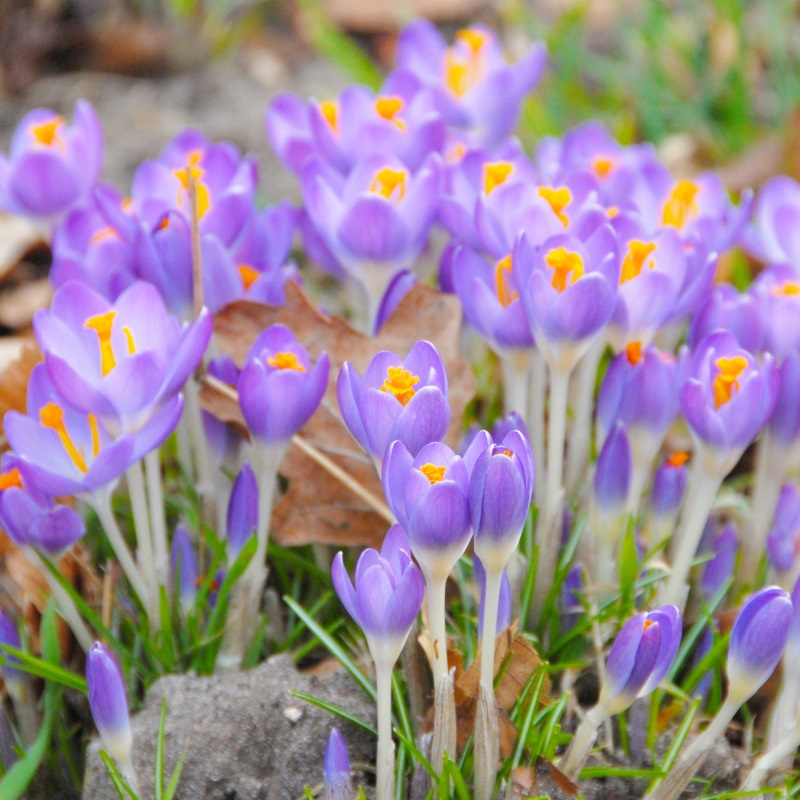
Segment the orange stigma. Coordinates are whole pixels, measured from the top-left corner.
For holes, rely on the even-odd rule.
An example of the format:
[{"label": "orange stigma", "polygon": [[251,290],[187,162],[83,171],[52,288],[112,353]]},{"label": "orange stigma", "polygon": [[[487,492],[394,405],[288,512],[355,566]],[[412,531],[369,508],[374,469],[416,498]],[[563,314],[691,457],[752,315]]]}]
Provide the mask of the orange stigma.
[{"label": "orange stigma", "polygon": [[772,292],[773,296],[795,296],[800,294],[800,283],[788,281],[779,286],[773,287]]},{"label": "orange stigma", "polygon": [[[198,149],[189,153],[185,167],[173,170],[173,174],[179,181],[183,189],[188,194],[190,190],[190,183],[194,182],[197,194],[197,211],[198,219],[202,219],[209,209],[211,204],[210,191],[207,185],[202,179],[206,171],[199,165],[204,153]],[[178,197],[178,206],[183,207],[183,195],[179,190]]]},{"label": "orange stigma", "polygon": [[[481,77],[484,68],[482,51],[486,40],[486,35],[478,29],[466,29],[459,32],[456,37],[456,45],[461,44],[467,46],[460,51],[456,46],[447,49],[444,59],[444,82],[447,88],[458,98],[463,97]],[[463,49],[467,49],[467,53],[463,53]]]},{"label": "orange stigma", "polygon": [[633,341],[628,344],[626,348],[626,354],[628,361],[631,365],[637,365],[643,358],[641,341]]},{"label": "orange stigma", "polygon": [[598,178],[602,179],[608,176],[615,164],[615,159],[609,156],[597,156],[592,163],[592,167],[595,174]]},{"label": "orange stigma", "polygon": [[338,132],[338,114],[339,112],[338,105],[335,101],[329,100],[321,101],[318,107],[320,112],[334,132]]},{"label": "orange stigma", "polygon": [[563,210],[572,202],[572,196],[570,190],[565,187],[556,188],[543,186],[538,189],[539,195],[548,203],[553,211],[566,228],[569,224],[569,217]]},{"label": "orange stigma", "polygon": [[689,453],[685,451],[675,451],[666,461],[667,465],[674,468],[679,468],[688,462],[689,458]]},{"label": "orange stigma", "polygon": [[503,307],[508,307],[511,303],[519,298],[518,292],[513,288],[510,280],[513,274],[512,256],[509,254],[497,262],[495,269],[496,290],[498,299]]},{"label": "orange stigma", "polygon": [[295,354],[288,352],[278,352],[268,359],[268,364],[281,370],[293,370],[305,373],[306,369]]},{"label": "orange stigma", "polygon": [[[623,284],[634,278],[639,276],[644,266],[646,259],[656,250],[656,244],[635,240],[631,240],[628,244],[628,251],[623,261],[620,278],[620,284]],[[648,264],[649,269],[655,268],[655,262],[652,257]]]},{"label": "orange stigma", "polygon": [[259,278],[261,273],[249,265],[242,263],[237,265],[245,290],[249,289],[255,281]]},{"label": "orange stigma", "polygon": [[[557,291],[562,292],[570,285],[584,275],[584,267],[582,258],[579,253],[566,250],[563,246],[546,252],[545,259],[547,266],[554,270],[552,285]],[[571,280],[567,279],[571,273]]]},{"label": "orange stigma", "polygon": [[437,483],[443,480],[447,467],[434,465],[435,464],[428,463],[419,468],[420,470],[426,477],[432,485]]},{"label": "orange stigma", "polygon": [[419,376],[415,375],[402,367],[389,366],[387,372],[387,378],[380,388],[380,391],[391,394],[405,407],[414,395],[416,390],[413,388],[420,380]]},{"label": "orange stigma", "polygon": [[36,143],[48,148],[55,146],[62,148],[65,146],[61,135],[61,131],[64,121],[63,117],[56,115],[45,121],[37,124],[31,125],[29,130]]},{"label": "orange stigma", "polygon": [[514,167],[512,163],[500,161],[501,162],[486,163],[483,168],[484,176],[484,192],[488,195],[496,188],[504,183],[514,171]]},{"label": "orange stigma", "polygon": [[0,491],[2,491],[14,487],[21,489],[23,488],[19,471],[16,467],[12,469],[0,474]]},{"label": "orange stigma", "polygon": [[683,180],[676,183],[664,205],[662,220],[664,225],[670,225],[680,229],[693,217],[697,215],[698,211],[697,195],[701,188],[694,182],[687,180]]},{"label": "orange stigma", "polygon": [[740,388],[739,378],[748,365],[747,359],[741,355],[730,358],[723,357],[716,360],[716,367],[720,370],[713,382],[714,401],[717,409],[729,402],[731,398]]},{"label": "orange stigma", "polygon": [[112,371],[117,364],[111,341],[113,322],[117,312],[112,309],[104,314],[96,315],[87,319],[83,325],[87,328],[96,332],[98,338],[101,363],[101,375],[104,377]]},{"label": "orange stigma", "polygon": [[406,180],[407,174],[405,170],[395,170],[387,167],[378,171],[373,179],[369,190],[382,196],[388,200],[394,200],[398,203],[405,196],[406,188]]},{"label": "orange stigma", "polygon": [[400,97],[394,96],[379,96],[375,102],[375,109],[379,116],[393,123],[401,130],[405,130],[406,126],[403,120],[397,118],[397,115],[401,112],[404,107],[404,102]]},{"label": "orange stigma", "polygon": [[645,631],[655,624],[653,621],[648,618],[644,621],[643,629],[645,630]]},{"label": "orange stigma", "polygon": [[[80,472],[87,473],[88,469],[82,449],[75,445],[66,429],[63,418],[64,414],[63,409],[55,403],[49,403],[40,409],[40,421],[43,427],[50,428],[56,432],[67,454],[71,459]],[[93,432],[93,446],[94,444],[94,430]]]},{"label": "orange stigma", "polygon": [[606,213],[609,219],[615,218],[620,212],[619,206],[610,206],[606,208]]}]

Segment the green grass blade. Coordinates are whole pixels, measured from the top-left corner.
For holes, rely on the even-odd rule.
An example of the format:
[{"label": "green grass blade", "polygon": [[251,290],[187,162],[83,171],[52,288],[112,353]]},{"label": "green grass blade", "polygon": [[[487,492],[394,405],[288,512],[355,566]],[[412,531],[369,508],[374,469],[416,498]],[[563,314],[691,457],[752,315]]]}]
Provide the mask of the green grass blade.
[{"label": "green grass blade", "polygon": [[366,721],[342,707],[301,691],[289,689],[290,695],[339,717],[359,727],[377,737],[377,730]]}]

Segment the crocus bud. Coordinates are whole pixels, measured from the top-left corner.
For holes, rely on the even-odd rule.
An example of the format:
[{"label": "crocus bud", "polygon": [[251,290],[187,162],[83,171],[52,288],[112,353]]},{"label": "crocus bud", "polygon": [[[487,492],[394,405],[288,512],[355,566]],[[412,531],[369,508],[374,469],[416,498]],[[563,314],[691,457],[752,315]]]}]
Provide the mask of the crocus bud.
[{"label": "crocus bud", "polygon": [[791,571],[796,563],[800,546],[800,493],[793,484],[785,484],[782,489],[775,513],[773,527],[767,537],[767,553],[774,569],[779,573],[787,573]]},{"label": "crocus bud", "polygon": [[[0,649],[0,664],[2,664],[2,676],[7,686],[11,687],[19,685],[25,681],[25,674],[14,666],[20,664],[19,660],[5,651]],[[21,650],[21,643],[16,626],[6,614],[0,611],[0,644]]]},{"label": "crocus bud", "polygon": [[488,449],[478,458],[470,479],[470,511],[475,540],[475,551],[489,572],[502,572],[518,544],[528,515],[532,496],[535,473],[533,455],[527,439],[518,431],[512,431],[501,443]]},{"label": "crocus bud", "polygon": [[233,485],[229,502],[227,516],[227,538],[229,559],[234,560],[250,537],[255,532],[258,521],[258,488],[255,475],[248,462],[245,462]]},{"label": "crocus bud", "polygon": [[598,458],[594,481],[594,497],[601,512],[611,517],[615,517],[624,512],[630,486],[632,465],[630,444],[624,426],[619,422],[614,425],[606,439]]},{"label": "crocus bud", "polygon": [[714,537],[711,547],[714,556],[705,565],[701,582],[701,587],[704,597],[710,600],[717,592],[733,573],[738,549],[738,541],[735,524],[729,523]]},{"label": "crocus bud", "polygon": [[[500,632],[509,626],[511,621],[512,603],[510,582],[505,568],[502,573],[496,630]],[[486,595],[486,574],[480,558],[476,555],[474,559],[473,566],[475,580],[480,587],[481,593],[480,597],[478,623],[478,638],[482,638],[483,623]]]},{"label": "crocus bud", "polygon": [[192,607],[197,590],[197,583],[198,571],[196,555],[188,533],[184,526],[178,524],[173,539],[171,553],[171,563],[174,585],[177,589],[178,599],[185,614]]},{"label": "crocus bud", "polygon": [[346,744],[338,728],[333,728],[329,736],[324,755],[324,764],[325,800],[353,800],[353,790],[350,769],[349,757]]},{"label": "crocus bud", "polygon": [[559,602],[559,609],[562,615],[561,624],[561,632],[566,632],[575,627],[585,609],[585,605],[582,599],[585,589],[584,566],[576,562],[570,569],[563,582]]},{"label": "crocus bud", "polygon": [[64,505],[53,505],[51,500],[37,497],[17,487],[12,487],[0,493],[0,520],[5,531],[19,547],[32,547],[57,559],[86,533],[86,527],[82,517],[73,509]]},{"label": "crocus bud", "polygon": [[130,763],[132,740],[128,709],[123,678],[115,661],[104,645],[96,641],[87,653],[86,676],[88,687],[90,709],[104,746],[122,771]]},{"label": "crocus bud", "polygon": [[742,607],[734,623],[731,634],[727,661],[728,691],[731,698],[741,704],[754,694],[769,677],[779,662],[788,638],[792,620],[793,608],[789,594],[775,585],[760,590],[750,597]]},{"label": "crocus bud", "polygon": [[688,453],[680,451],[669,456],[655,473],[652,493],[650,499],[650,509],[656,517],[673,520],[676,518],[681,506],[687,483],[687,470],[685,465],[689,457]]},{"label": "crocus bud", "polygon": [[403,270],[393,277],[381,301],[377,316],[375,333],[377,334],[388,319],[389,319],[405,297],[418,282],[417,276],[411,271],[407,270]]},{"label": "crocus bud", "polygon": [[507,435],[513,431],[520,431],[529,442],[530,438],[527,426],[522,417],[515,411],[511,411],[504,417],[498,418],[492,427],[491,435],[494,441],[502,441]]},{"label": "crocus bud", "polygon": [[602,688],[598,705],[608,715],[619,713],[629,707],[637,697],[645,696],[655,689],[667,673],[677,653],[681,638],[681,616],[676,606],[664,606],[652,612],[643,612],[636,615],[625,624],[614,643],[608,656],[606,681]]}]

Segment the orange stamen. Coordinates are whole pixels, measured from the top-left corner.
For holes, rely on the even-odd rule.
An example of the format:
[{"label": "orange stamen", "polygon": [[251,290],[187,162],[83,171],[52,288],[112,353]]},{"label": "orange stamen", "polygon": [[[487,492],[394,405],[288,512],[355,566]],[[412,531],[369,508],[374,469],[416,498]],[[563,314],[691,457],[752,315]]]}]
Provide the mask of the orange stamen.
[{"label": "orange stamen", "polygon": [[643,628],[646,632],[651,626],[655,624],[652,620],[648,619],[645,619]]},{"label": "orange stamen", "polygon": [[[644,266],[645,261],[656,248],[656,244],[651,242],[645,242],[633,240],[628,243],[628,251],[623,261],[620,278],[620,284],[623,284],[632,279],[639,276]],[[655,261],[651,258],[648,265],[651,270],[655,265]]]},{"label": "orange stamen", "polygon": [[698,213],[697,195],[701,188],[696,183],[686,180],[676,183],[664,205],[662,221],[664,225],[671,225],[681,229],[689,219]]},{"label": "orange stamen", "polygon": [[61,134],[61,128],[64,122],[63,117],[56,115],[48,120],[34,125],[30,126],[29,130],[36,143],[48,147],[58,146],[63,148],[64,144]]},{"label": "orange stamen", "polygon": [[609,219],[615,218],[620,212],[619,206],[609,206],[606,210],[607,215]]},{"label": "orange stamen", "polygon": [[380,391],[391,394],[405,407],[414,395],[416,390],[413,387],[420,381],[420,377],[401,367],[390,366],[387,371],[387,378],[380,388]]},{"label": "orange stamen", "polygon": [[244,285],[244,289],[248,290],[256,280],[260,277],[261,273],[249,265],[243,263],[238,265],[238,269]]},{"label": "orange stamen", "polygon": [[[207,185],[202,179],[205,174],[205,170],[199,166],[203,155],[202,151],[196,150],[188,153],[186,167],[173,170],[174,174],[187,194],[190,190],[190,182],[194,182],[197,194],[197,209],[198,219],[202,219],[209,209],[211,204],[210,191]],[[184,202],[183,194],[179,191],[177,201],[180,208]]]},{"label": "orange stamen", "polygon": [[729,402],[734,393],[740,389],[739,378],[748,365],[747,359],[741,355],[730,358],[723,357],[716,360],[716,366],[720,371],[714,379],[713,388],[715,405],[717,409]]},{"label": "orange stamen", "polygon": [[117,364],[111,342],[111,338],[113,326],[113,322],[116,315],[116,311],[112,310],[102,314],[93,316],[87,319],[84,324],[86,328],[94,330],[98,337],[101,363],[101,373],[103,377],[109,374]]},{"label": "orange stamen", "polygon": [[319,103],[319,110],[333,131],[338,133],[338,104],[334,101],[330,100],[326,100]]},{"label": "orange stamen", "polygon": [[616,162],[614,158],[607,156],[597,156],[592,163],[593,170],[596,176],[601,179],[607,177]]},{"label": "orange stamen", "polygon": [[55,403],[49,403],[40,409],[40,420],[42,425],[55,431],[59,437],[66,452],[78,469],[84,473],[88,472],[88,468],[83,454],[79,448],[75,446],[65,426],[63,419],[63,409]]},{"label": "orange stamen", "polygon": [[19,471],[16,467],[12,469],[0,474],[0,491],[2,491],[14,487],[22,489],[23,488]]},{"label": "orange stamen", "polygon": [[501,162],[488,163],[484,164],[484,192],[488,195],[496,188],[504,183],[514,171],[514,167],[511,163],[500,161]]},{"label": "orange stamen", "polygon": [[633,341],[628,344],[626,348],[626,355],[628,360],[631,365],[636,365],[643,359],[642,348],[642,343],[639,341]]},{"label": "orange stamen", "polygon": [[370,186],[370,191],[378,194],[389,200],[393,199],[398,202],[404,197],[406,189],[406,180],[407,174],[405,170],[396,170],[386,167],[377,172]]},{"label": "orange stamen", "polygon": [[689,452],[683,451],[675,451],[666,461],[667,465],[674,468],[679,468],[689,461]]},{"label": "orange stamen", "polygon": [[91,434],[92,448],[93,458],[95,458],[99,455],[100,449],[100,437],[98,424],[95,415],[89,412],[87,419],[89,423]]},{"label": "orange stamen", "polygon": [[114,228],[107,226],[95,232],[90,239],[90,245],[94,245],[103,240],[117,237],[118,235]]},{"label": "orange stamen", "polygon": [[570,190],[565,187],[556,188],[543,186],[538,189],[539,195],[548,203],[553,211],[566,228],[569,224],[569,217],[564,211],[565,207],[569,205],[572,200],[572,196]]},{"label": "orange stamen", "polygon": [[[585,274],[582,257],[576,252],[567,251],[565,247],[549,250],[545,256],[545,260],[549,268],[554,270],[552,285],[557,291],[562,292]],[[571,280],[567,279],[571,272]]]},{"label": "orange stamen", "polygon": [[788,281],[780,286],[773,287],[772,292],[773,296],[794,296],[800,294],[800,283]]},{"label": "orange stamen", "polygon": [[432,485],[437,483],[443,480],[447,467],[434,465],[435,464],[428,463],[419,468],[420,470],[426,477]]},{"label": "orange stamen", "polygon": [[495,269],[495,275],[497,296],[500,302],[503,307],[508,307],[511,303],[519,298],[518,292],[513,288],[510,280],[513,274],[512,256],[509,254],[497,262]]},{"label": "orange stamen", "polygon": [[405,130],[406,126],[403,120],[397,118],[397,114],[404,108],[404,103],[401,98],[394,96],[381,96],[376,99],[375,106],[377,114],[386,120],[393,123],[402,130]]},{"label": "orange stamen", "polygon": [[306,368],[299,360],[295,354],[288,352],[278,352],[268,359],[268,364],[281,370],[287,369],[305,372]]}]

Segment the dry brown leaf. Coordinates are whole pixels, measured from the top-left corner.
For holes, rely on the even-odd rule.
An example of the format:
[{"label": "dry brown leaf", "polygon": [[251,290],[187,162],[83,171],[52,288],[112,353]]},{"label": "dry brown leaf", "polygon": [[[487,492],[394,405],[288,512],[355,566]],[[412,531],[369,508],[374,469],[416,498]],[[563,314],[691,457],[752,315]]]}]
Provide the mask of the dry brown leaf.
[{"label": "dry brown leaf", "polygon": [[539,755],[535,764],[531,766],[521,766],[512,770],[507,795],[507,800],[525,800],[532,797],[546,797],[552,800],[569,800],[578,797],[578,786],[546,759]]},{"label": "dry brown leaf", "polygon": [[27,404],[26,400],[28,380],[35,365],[42,360],[42,354],[35,342],[31,341],[22,347],[18,357],[0,373],[0,434],[2,430],[2,420],[8,410],[15,410],[25,414]]},{"label": "dry brown leaf", "polygon": [[41,230],[29,220],[22,217],[12,215],[4,212],[0,212],[0,278],[4,278],[30,250],[45,243]]},{"label": "dry brown leaf", "polygon": [[[462,313],[458,299],[419,284],[407,295],[377,337],[368,337],[353,330],[342,317],[325,317],[294,283],[287,286],[287,303],[279,308],[241,301],[229,305],[214,317],[217,345],[241,367],[254,339],[270,324],[287,324],[314,360],[324,350],[332,363],[329,384],[321,406],[301,432],[304,439],[332,460],[379,499],[384,497],[381,484],[372,462],[346,428],[339,413],[335,387],[340,365],[349,360],[361,374],[377,351],[390,350],[404,356],[416,340],[427,339],[436,345],[447,369],[452,422],[448,437],[451,444],[457,443],[464,410],[476,388],[470,365],[459,355],[458,344]],[[288,489],[274,511],[271,530],[276,541],[287,547],[319,542],[341,546],[378,544],[388,528],[385,520],[308,456],[292,446],[279,471],[288,481]],[[243,422],[237,404],[206,386],[201,393],[202,407],[224,421]]]},{"label": "dry brown leaf", "polygon": [[45,279],[27,281],[5,288],[0,294],[0,325],[15,331],[20,331],[30,326],[34,315],[37,310],[48,307],[53,293],[53,287],[49,280]]}]

